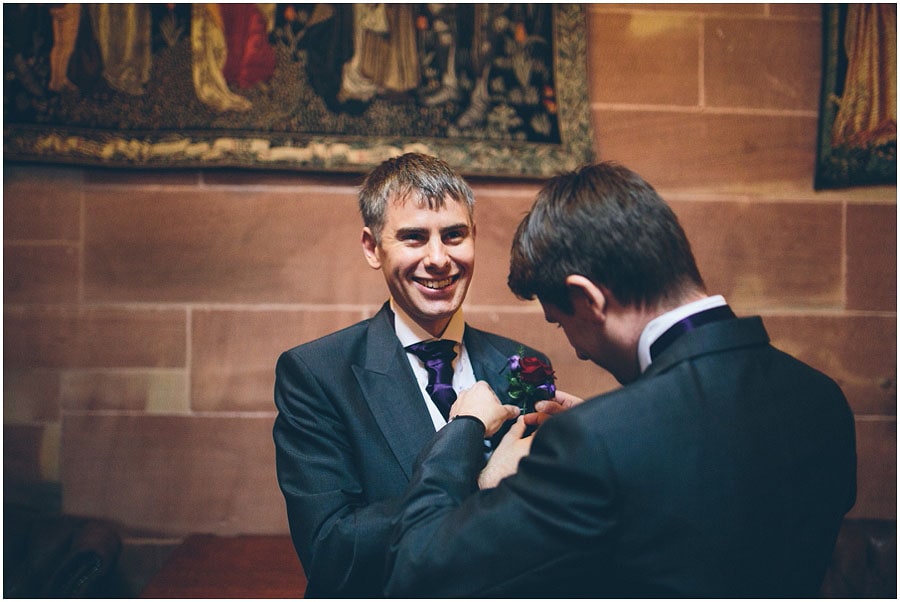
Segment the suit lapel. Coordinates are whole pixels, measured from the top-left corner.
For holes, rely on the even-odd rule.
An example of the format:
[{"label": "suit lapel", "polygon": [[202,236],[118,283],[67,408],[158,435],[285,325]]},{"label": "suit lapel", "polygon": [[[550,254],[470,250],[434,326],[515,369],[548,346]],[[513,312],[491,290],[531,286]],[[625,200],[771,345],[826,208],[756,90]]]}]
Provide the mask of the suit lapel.
[{"label": "suit lapel", "polygon": [[413,464],[417,455],[433,436],[435,432],[433,424],[406,356],[394,332],[389,308],[386,304],[370,323],[364,365],[354,365],[353,369],[361,390],[379,427],[406,475],[411,478]]},{"label": "suit lapel", "polygon": [[[505,372],[508,362],[508,356],[494,346],[482,332],[467,326],[464,337],[467,350],[476,380],[483,380],[487,382],[496,394],[501,403],[510,403],[507,393],[509,386]],[[492,449],[496,448],[502,438],[512,425],[511,421],[504,424],[490,439]]]},{"label": "suit lapel", "polygon": [[467,326],[464,335],[464,340],[476,380],[484,380],[490,385],[502,402],[506,402],[506,393],[508,389],[508,383],[504,372],[508,363],[508,357],[498,349],[479,331]]}]

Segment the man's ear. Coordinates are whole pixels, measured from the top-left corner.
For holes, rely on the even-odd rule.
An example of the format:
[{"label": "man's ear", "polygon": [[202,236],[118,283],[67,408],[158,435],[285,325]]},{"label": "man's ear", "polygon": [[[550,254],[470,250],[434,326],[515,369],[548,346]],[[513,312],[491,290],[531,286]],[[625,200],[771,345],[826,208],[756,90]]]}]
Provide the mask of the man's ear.
[{"label": "man's ear", "polygon": [[374,234],[369,227],[364,227],[362,231],[361,240],[363,250],[366,260],[371,267],[376,270],[381,268],[380,250],[376,242]]},{"label": "man's ear", "polygon": [[606,321],[608,306],[607,291],[604,287],[596,285],[593,281],[582,275],[573,274],[566,278],[566,284],[574,311],[585,317],[589,317],[600,322]]}]

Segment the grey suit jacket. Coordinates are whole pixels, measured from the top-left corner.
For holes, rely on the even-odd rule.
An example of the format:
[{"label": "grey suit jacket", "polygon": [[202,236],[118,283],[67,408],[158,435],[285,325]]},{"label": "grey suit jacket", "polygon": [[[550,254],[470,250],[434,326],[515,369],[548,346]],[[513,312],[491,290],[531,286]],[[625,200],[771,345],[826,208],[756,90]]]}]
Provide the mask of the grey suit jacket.
[{"label": "grey suit jacket", "polygon": [[[380,597],[391,521],[410,480],[417,455],[435,435],[435,429],[405,353],[395,333],[388,303],[371,319],[282,353],[276,365],[275,402],[278,412],[273,431],[278,480],[286,501],[289,524],[294,544],[308,578],[307,597]],[[504,371],[509,356],[519,352],[520,343],[466,326],[464,341],[477,380],[486,380],[501,398],[507,387]]]},{"label": "grey suit jacket", "polygon": [[402,597],[808,597],[817,595],[843,517],[855,501],[855,422],[843,395],[833,380],[772,347],[759,317],[711,323],[679,337],[635,383],[588,401],[543,423],[518,471],[494,489],[472,493],[478,469],[477,441],[484,428],[474,420],[456,419],[438,433],[423,455],[395,527],[386,593]]}]

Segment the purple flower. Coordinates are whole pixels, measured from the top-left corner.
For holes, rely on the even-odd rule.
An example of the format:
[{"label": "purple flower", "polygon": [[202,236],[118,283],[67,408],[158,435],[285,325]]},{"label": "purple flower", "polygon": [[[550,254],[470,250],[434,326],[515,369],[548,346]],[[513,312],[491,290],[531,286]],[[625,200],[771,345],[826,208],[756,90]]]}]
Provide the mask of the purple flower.
[{"label": "purple flower", "polygon": [[511,355],[508,360],[509,369],[513,371],[518,371],[520,368],[520,355]]},{"label": "purple flower", "polygon": [[541,385],[536,388],[543,391],[547,393],[547,399],[551,399],[555,396],[556,386],[552,382],[546,383]]}]

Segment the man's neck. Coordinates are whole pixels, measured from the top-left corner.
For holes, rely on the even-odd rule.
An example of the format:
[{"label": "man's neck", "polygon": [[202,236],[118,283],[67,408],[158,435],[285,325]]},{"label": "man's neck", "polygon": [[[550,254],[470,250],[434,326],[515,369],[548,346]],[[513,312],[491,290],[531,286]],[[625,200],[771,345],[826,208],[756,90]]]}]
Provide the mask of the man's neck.
[{"label": "man's neck", "polygon": [[424,340],[429,340],[437,338],[445,338],[456,341],[461,342],[465,327],[465,322],[463,311],[461,307],[454,313],[442,331],[435,335],[427,328],[418,323],[391,299],[390,306],[395,315],[395,331],[401,342],[405,346]]}]

